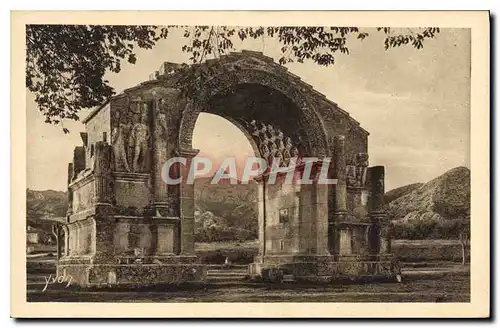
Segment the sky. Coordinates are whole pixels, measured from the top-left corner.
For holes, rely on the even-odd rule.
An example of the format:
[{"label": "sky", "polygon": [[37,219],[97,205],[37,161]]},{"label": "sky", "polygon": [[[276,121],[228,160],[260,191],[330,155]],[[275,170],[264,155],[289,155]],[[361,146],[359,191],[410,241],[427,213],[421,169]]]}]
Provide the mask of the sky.
[{"label": "sky", "polygon": [[[346,111],[371,133],[367,142],[371,165],[382,165],[386,167],[386,190],[417,182],[426,182],[457,166],[470,166],[470,31],[466,29],[442,29],[435,39],[427,40],[422,50],[406,47],[384,50],[382,34],[374,29],[363,29],[370,34],[364,41],[350,40],[348,44],[350,53],[345,55],[337,55],[334,66],[322,67],[310,62],[287,64],[289,71],[297,75]],[[82,144],[79,132],[84,131],[84,125],[79,122],[63,122],[64,126],[70,130],[70,134],[63,134],[62,127],[46,124],[34,101],[34,96],[26,90],[27,109],[27,188],[38,190],[67,190],[67,164],[72,161],[73,148]],[[149,74],[158,69],[162,62],[188,62],[188,55],[182,52],[181,48],[185,41],[180,30],[173,30],[151,50],[136,50],[137,60],[136,65],[123,63],[121,73],[107,73],[105,77],[118,93],[148,79]],[[211,114],[201,114],[197,121],[193,137],[193,147],[212,157],[236,156],[240,160],[254,154],[248,141],[240,130],[227,120]],[[266,37],[242,42],[234,40],[235,52],[243,49],[259,51],[277,60],[280,55],[280,45],[275,38]],[[80,118],[86,117],[90,110],[81,112]]]}]

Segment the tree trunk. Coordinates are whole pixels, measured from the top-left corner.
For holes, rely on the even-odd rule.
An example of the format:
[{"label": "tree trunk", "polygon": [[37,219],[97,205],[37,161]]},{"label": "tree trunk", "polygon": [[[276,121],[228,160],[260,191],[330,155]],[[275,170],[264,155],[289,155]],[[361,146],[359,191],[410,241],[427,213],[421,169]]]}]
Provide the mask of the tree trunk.
[{"label": "tree trunk", "polygon": [[58,262],[60,258],[60,240],[59,236],[60,232],[60,227],[55,224],[53,224],[52,227],[52,232],[55,237],[56,241],[56,258]]},{"label": "tree trunk", "polygon": [[386,251],[388,254],[392,254],[392,236],[390,235],[388,235],[386,239]]},{"label": "tree trunk", "polygon": [[59,260],[61,255],[60,252],[61,254],[61,249],[60,244],[59,237],[57,234],[56,239],[56,258],[58,262]]},{"label": "tree trunk", "polygon": [[465,265],[466,263],[466,243],[465,243],[461,241],[462,251],[462,265]]}]

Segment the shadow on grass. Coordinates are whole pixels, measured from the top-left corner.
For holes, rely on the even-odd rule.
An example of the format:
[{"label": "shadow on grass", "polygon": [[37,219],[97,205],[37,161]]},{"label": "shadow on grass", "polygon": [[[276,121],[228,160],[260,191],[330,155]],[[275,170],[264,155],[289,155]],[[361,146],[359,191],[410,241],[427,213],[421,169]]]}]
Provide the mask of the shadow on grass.
[{"label": "shadow on grass", "polygon": [[[327,282],[298,281],[292,282],[272,282],[244,280],[236,282],[194,282],[174,284],[158,284],[141,286],[136,284],[108,285],[81,287],[76,285],[72,285],[67,287],[65,283],[50,285],[49,290],[51,292],[61,291],[74,292],[89,292],[93,293],[100,292],[104,293],[109,292],[119,293],[124,292],[179,292],[205,290],[216,290],[223,289],[227,287],[236,287],[240,286],[248,288],[259,289],[285,290],[316,289],[314,288],[323,289],[325,288],[342,290],[346,286],[356,285],[360,286],[370,284],[393,284],[397,282],[393,277],[371,278],[367,277],[359,279],[341,278],[337,278]],[[433,278],[440,278],[448,276],[461,276],[465,274],[451,274],[441,273],[433,277],[426,275],[413,275],[403,276],[403,283],[412,281],[427,280],[436,280]]]}]

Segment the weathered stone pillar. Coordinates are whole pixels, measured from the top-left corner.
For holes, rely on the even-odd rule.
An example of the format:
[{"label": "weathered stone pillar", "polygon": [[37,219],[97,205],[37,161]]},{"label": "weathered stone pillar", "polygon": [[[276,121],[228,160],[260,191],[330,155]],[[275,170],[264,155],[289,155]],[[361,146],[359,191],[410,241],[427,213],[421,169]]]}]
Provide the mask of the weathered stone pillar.
[{"label": "weathered stone pillar", "polygon": [[334,196],[333,205],[334,209],[332,214],[332,219],[329,223],[328,231],[329,229],[329,250],[331,254],[337,256],[340,254],[341,246],[341,234],[340,236],[341,223],[345,218],[347,211],[347,185],[346,180],[345,137],[341,135],[334,137],[333,144],[333,151],[335,175],[337,182],[334,189]]},{"label": "weathered stone pillar", "polygon": [[75,147],[74,151],[73,162],[73,174],[72,179],[76,178],[78,174],[86,168],[85,153],[85,148],[80,146],[76,147]]},{"label": "weathered stone pillar", "polygon": [[181,255],[194,255],[194,184],[190,184],[186,183],[187,178],[191,167],[192,159],[198,154],[198,150],[192,150],[188,151],[181,151],[179,155],[182,157],[186,158],[186,164],[180,166],[180,176],[182,180],[179,199],[180,203],[180,251]]},{"label": "weathered stone pillar", "polygon": [[334,140],[334,147],[335,165],[337,181],[335,196],[336,214],[345,214],[347,207],[347,189],[346,180],[345,141],[345,136],[336,136]]},{"label": "weathered stone pillar", "polygon": [[382,246],[382,238],[380,224],[380,223],[376,221],[371,223],[367,230],[367,234],[368,248],[369,254],[376,255],[380,253]]},{"label": "weathered stone pillar", "polygon": [[154,100],[154,104],[152,114],[153,129],[152,138],[152,151],[153,155],[152,166],[152,174],[154,183],[153,194],[153,205],[155,217],[166,217],[172,214],[169,208],[167,185],[162,176],[162,170],[164,165],[169,158],[169,155],[167,149],[168,135],[166,129],[166,113],[164,113],[164,99],[159,98]]},{"label": "weathered stone pillar", "polygon": [[328,239],[328,229],[329,225],[328,218],[328,187],[327,185],[315,182],[312,191],[313,197],[311,205],[312,205],[312,215],[315,219],[316,237],[316,255],[322,256],[326,255],[330,255],[328,247],[329,244]]},{"label": "weathered stone pillar", "polygon": [[90,235],[89,248],[90,254],[95,255],[93,261],[96,263],[105,263],[115,260],[114,253],[113,237],[115,225],[114,220],[108,220],[113,210],[112,204],[113,194],[111,170],[112,172],[112,147],[106,142],[100,141],[95,144],[93,169],[94,177],[94,195],[92,202],[95,209],[95,213],[94,218],[89,218],[83,221],[74,222],[69,226],[70,236],[70,251],[69,256],[79,255],[83,251],[88,252],[81,249],[80,238],[87,238],[87,235],[82,233],[87,225],[92,226],[93,233]]},{"label": "weathered stone pillar", "polygon": [[377,166],[368,168],[368,173],[370,181],[370,188],[371,186],[370,195],[369,208],[370,212],[369,215],[371,223],[371,230],[374,232],[370,239],[370,253],[374,255],[378,255],[381,247],[381,230],[384,230],[386,215],[384,205],[384,198],[385,186],[384,188],[385,171],[383,166]]},{"label": "weathered stone pillar", "polygon": [[[178,183],[178,185],[167,185],[168,195],[168,202],[171,209],[173,209],[176,220],[173,233],[174,237],[173,246],[174,254],[181,254],[181,242],[182,238],[181,231],[181,213],[180,206],[181,202],[180,198],[182,185]],[[181,177],[181,170],[180,165],[181,164],[177,163],[171,166],[170,172],[170,176],[174,179]]]},{"label": "weathered stone pillar", "polygon": [[67,256],[69,253],[69,231],[67,226],[65,225],[62,226],[62,230],[64,233],[64,241],[63,239],[64,251],[62,252],[62,256]]},{"label": "weathered stone pillar", "polygon": [[61,227],[57,224],[53,224],[52,227],[52,232],[56,240],[56,259],[58,262],[61,256],[61,242],[60,233]]},{"label": "weathered stone pillar", "polygon": [[[68,188],[68,206],[66,216],[68,217],[72,215],[73,213],[73,190],[70,188]],[[68,166],[68,182],[67,180],[68,186],[69,186],[73,178],[73,171],[74,173],[73,163],[69,163]]]},{"label": "weathered stone pillar", "polygon": [[111,146],[104,142],[100,141],[95,144],[94,167],[95,186],[94,201],[94,205],[101,205],[110,206],[111,204],[112,193],[110,180],[111,168],[111,152],[112,154]]},{"label": "weathered stone pillar", "polygon": [[265,231],[266,227],[265,216],[265,189],[266,185],[264,179],[262,178],[260,179],[255,179],[258,184],[257,187],[257,195],[258,217],[258,228],[259,250],[259,256],[264,256],[266,252],[265,251],[266,240]]},{"label": "weathered stone pillar", "polygon": [[392,240],[394,231],[393,230],[393,226],[390,222],[386,222],[386,224],[382,226],[381,237],[381,246],[380,253],[385,255],[393,253],[392,252]]},{"label": "weathered stone pillar", "polygon": [[370,212],[373,213],[384,212],[384,190],[385,192],[384,181],[385,171],[383,166],[376,166],[368,168],[369,172],[371,190],[370,203],[369,202],[370,208]]}]

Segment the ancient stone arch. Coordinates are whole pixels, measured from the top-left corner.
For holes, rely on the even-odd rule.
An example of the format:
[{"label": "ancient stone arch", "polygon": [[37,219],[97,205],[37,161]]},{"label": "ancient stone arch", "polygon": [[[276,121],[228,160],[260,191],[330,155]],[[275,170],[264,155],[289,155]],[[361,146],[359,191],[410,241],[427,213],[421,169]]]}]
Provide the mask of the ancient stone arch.
[{"label": "ancient stone arch", "polygon": [[276,277],[276,271],[301,279],[380,274],[387,262],[373,238],[380,238],[371,232],[385,224],[383,203],[384,167],[368,167],[367,142],[368,133],[347,113],[299,78],[261,53],[244,51],[192,66],[166,63],[145,82],[126,90],[95,110],[84,121],[87,130],[82,135],[83,146],[76,148],[68,170],[67,250],[58,263],[58,270],[72,275],[74,281],[82,285],[163,283],[201,280],[206,269],[199,262],[194,249],[194,186],[189,184],[167,185],[162,177],[164,164],[171,158],[181,156],[187,159],[186,165],[178,165],[169,173],[175,177],[187,177],[191,161],[199,152],[192,147],[192,134],[198,115],[203,112],[217,114],[231,121],[245,133],[256,154],[264,158],[281,157],[287,166],[292,157],[333,157],[328,171],[339,181],[334,185],[295,185],[269,184],[266,173],[256,179],[259,185],[259,254],[249,269],[249,274],[266,278]]},{"label": "ancient stone arch", "polygon": [[265,71],[260,68],[242,69],[235,71],[230,71],[224,70],[216,75],[209,78],[199,91],[193,105],[187,107],[182,119],[179,145],[181,149],[189,149],[192,131],[199,113],[210,108],[210,99],[218,94],[222,94],[234,91],[234,87],[240,85],[258,85],[266,87],[271,90],[279,93],[288,99],[297,107],[300,114],[303,114],[300,118],[304,120],[302,128],[308,142],[308,148],[310,155],[314,154],[317,156],[326,156],[330,155],[326,130],[323,122],[320,116],[315,109],[309,102],[302,92],[305,88],[298,85],[294,85],[284,78],[288,75],[281,76],[269,70]]}]

